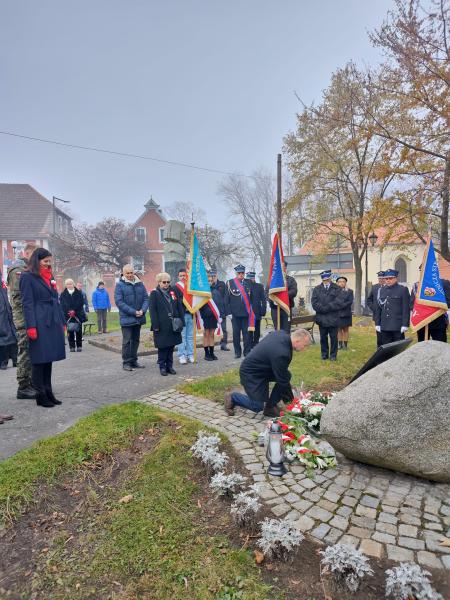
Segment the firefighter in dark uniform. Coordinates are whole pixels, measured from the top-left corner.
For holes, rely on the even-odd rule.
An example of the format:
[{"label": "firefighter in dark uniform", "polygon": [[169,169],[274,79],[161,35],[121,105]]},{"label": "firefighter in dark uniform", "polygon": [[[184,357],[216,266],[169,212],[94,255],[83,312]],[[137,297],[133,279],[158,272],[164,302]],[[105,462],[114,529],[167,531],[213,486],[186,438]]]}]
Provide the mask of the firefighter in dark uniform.
[{"label": "firefighter in dark uniform", "polygon": [[[280,310],[280,319],[281,329],[289,333],[291,332],[292,309],[295,305],[295,298],[297,295],[298,290],[295,278],[287,274],[286,270],[288,263],[284,260],[284,264],[286,275],[286,280],[288,291],[290,310],[290,314],[289,318],[284,310]],[[274,329],[279,330],[277,318],[278,318],[278,311],[276,303],[269,299],[269,305],[271,309],[271,313]]]},{"label": "firefighter in dark uniform", "polygon": [[[215,289],[219,292],[222,297],[222,303],[225,307],[226,283],[218,279],[217,275],[217,271],[215,268],[211,268],[209,272],[211,279],[211,292]],[[227,346],[228,339],[227,330],[226,315],[223,313],[221,326],[223,335],[220,344],[220,349],[223,351],[229,351],[229,348]]]},{"label": "firefighter in dark uniform", "polygon": [[320,272],[322,283],[315,287],[313,291],[311,301],[312,307],[316,314],[315,321],[319,327],[322,360],[327,360],[336,361],[338,349],[338,337],[339,315],[340,311],[345,307],[345,301],[341,288],[335,283],[331,281],[331,270]]},{"label": "firefighter in dark uniform", "polygon": [[[375,322],[375,305],[378,300],[379,294],[380,289],[385,285],[385,272],[380,270],[377,274],[378,279],[378,283],[373,285],[369,294],[367,298],[367,306],[372,312],[372,318]],[[381,346],[381,337],[380,333],[376,330],[377,342],[377,347]]]},{"label": "firefighter in dark uniform", "polygon": [[[246,300],[250,303],[250,311],[251,309],[251,292],[249,284],[244,278],[245,274],[245,267],[239,263],[234,269],[236,273],[236,278],[228,280],[226,285],[225,306],[226,315],[231,315],[232,319],[233,341],[235,358],[241,358],[242,351],[241,344],[241,332],[243,343],[243,352],[245,357],[251,351],[251,338],[249,330],[249,313]],[[239,286],[243,289],[246,298],[243,299]]]},{"label": "firefighter in dark uniform", "polygon": [[29,242],[22,251],[22,258],[16,260],[8,270],[7,282],[10,292],[10,296],[14,322],[17,332],[18,347],[17,370],[17,380],[18,384],[17,399],[36,399],[36,390],[32,387],[31,373],[32,369],[29,354],[29,344],[23,311],[22,300],[19,284],[21,274],[27,271],[28,267],[28,261],[37,246]]},{"label": "firefighter in dark uniform", "polygon": [[382,345],[404,339],[404,334],[408,329],[410,321],[410,295],[408,289],[397,282],[398,271],[394,269],[385,270],[385,277],[386,285],[381,288],[379,294],[378,301],[375,306],[375,321],[376,329],[380,334]]},{"label": "firefighter in dark uniform", "polygon": [[261,320],[266,314],[267,307],[266,296],[264,286],[260,283],[256,283],[255,278],[256,274],[253,270],[246,273],[246,279],[249,283],[251,291],[251,301],[253,310],[255,314],[255,331],[251,333],[251,347],[254,348],[258,343],[260,339]]}]

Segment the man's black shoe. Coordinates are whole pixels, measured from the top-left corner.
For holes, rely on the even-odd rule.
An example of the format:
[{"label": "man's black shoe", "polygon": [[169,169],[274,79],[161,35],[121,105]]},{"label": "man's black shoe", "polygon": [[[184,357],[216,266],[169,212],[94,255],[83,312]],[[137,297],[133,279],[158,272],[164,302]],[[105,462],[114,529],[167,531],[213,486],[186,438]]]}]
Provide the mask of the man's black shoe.
[{"label": "man's black shoe", "polygon": [[171,367],[172,368],[167,369],[167,372],[173,375],[177,374],[176,373],[176,370]]},{"label": "man's black shoe", "polygon": [[336,361],[337,360],[336,357],[330,357],[330,361]]},{"label": "man's black shoe", "polygon": [[224,400],[224,408],[227,415],[232,416],[235,414],[234,409],[234,403],[231,397],[231,392],[227,392],[225,395]]},{"label": "man's black shoe", "polygon": [[75,348],[74,347],[70,347],[70,352],[75,352]]},{"label": "man's black shoe", "polygon": [[240,359],[241,357],[241,355],[239,354],[235,354],[235,359]]},{"label": "man's black shoe", "polygon": [[78,352],[82,352],[82,347],[77,347],[76,351]]},{"label": "man's black shoe", "polygon": [[161,376],[167,376],[168,374],[166,370],[164,369],[160,369],[160,372]]},{"label": "man's black shoe", "polygon": [[322,356],[321,359],[324,360],[328,360],[328,357],[324,356]]},{"label": "man's black shoe", "polygon": [[124,364],[123,367],[124,370],[128,371],[132,371],[134,370],[132,366],[128,364]]},{"label": "man's black shoe", "polygon": [[132,365],[132,367],[135,369],[141,369],[145,368],[145,365],[141,365],[141,364],[137,362]]},{"label": "man's black shoe", "polygon": [[8,363],[6,362],[4,362],[0,364],[0,368],[1,370],[5,370],[7,369],[7,365]]},{"label": "man's black shoe", "polygon": [[18,388],[17,393],[17,399],[35,399],[36,397],[36,390],[30,386],[29,386],[25,388]]},{"label": "man's black shoe", "polygon": [[263,415],[269,417],[275,418],[280,416],[280,412],[279,409],[275,406],[271,407],[266,407],[263,412]]},{"label": "man's black shoe", "polygon": [[230,349],[225,346],[220,345],[222,346],[220,346],[221,351],[230,351]]}]

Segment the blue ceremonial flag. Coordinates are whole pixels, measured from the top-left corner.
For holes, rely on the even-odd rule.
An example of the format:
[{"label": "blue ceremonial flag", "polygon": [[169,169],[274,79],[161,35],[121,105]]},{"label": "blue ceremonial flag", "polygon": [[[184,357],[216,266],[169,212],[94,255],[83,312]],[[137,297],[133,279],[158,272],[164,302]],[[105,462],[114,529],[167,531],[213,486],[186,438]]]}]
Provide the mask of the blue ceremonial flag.
[{"label": "blue ceremonial flag", "polygon": [[196,233],[192,230],[190,250],[190,258],[188,270],[187,292],[193,296],[192,309],[194,309],[190,312],[197,312],[202,306],[208,302],[211,297],[211,291],[207,273],[203,258],[200,252],[198,240]]},{"label": "blue ceremonial flag", "polygon": [[436,257],[433,243],[430,237],[425,250],[422,265],[421,275],[416,296],[418,302],[423,305],[426,305],[447,310],[447,306],[445,294],[440,276],[438,263]]},{"label": "blue ceremonial flag", "polygon": [[277,232],[276,232],[273,242],[271,260],[270,264],[268,284],[269,298],[281,308],[290,316],[290,309],[286,278],[284,267],[284,258],[282,249]]}]

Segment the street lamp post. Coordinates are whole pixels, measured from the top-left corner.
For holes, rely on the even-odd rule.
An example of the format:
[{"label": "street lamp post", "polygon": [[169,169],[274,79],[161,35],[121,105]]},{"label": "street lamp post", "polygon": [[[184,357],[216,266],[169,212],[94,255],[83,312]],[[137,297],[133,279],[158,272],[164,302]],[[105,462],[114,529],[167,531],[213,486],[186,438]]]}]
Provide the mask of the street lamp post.
[{"label": "street lamp post", "polygon": [[[368,257],[369,247],[367,244],[366,248],[365,263],[365,313],[368,314],[367,302],[369,293],[368,286]],[[378,239],[378,237],[375,232],[371,232],[373,233],[368,236],[368,240],[372,248],[374,247]]]}]

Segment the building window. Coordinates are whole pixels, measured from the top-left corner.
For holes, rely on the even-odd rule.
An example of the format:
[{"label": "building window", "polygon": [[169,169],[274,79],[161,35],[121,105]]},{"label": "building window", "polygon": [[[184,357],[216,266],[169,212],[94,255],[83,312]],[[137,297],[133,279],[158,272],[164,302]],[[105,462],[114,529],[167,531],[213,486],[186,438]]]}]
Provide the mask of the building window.
[{"label": "building window", "polygon": [[399,273],[398,276],[398,282],[401,283],[407,283],[408,279],[407,278],[407,265],[405,260],[401,257],[400,257],[396,259],[394,267]]},{"label": "building window", "polygon": [[135,237],[136,241],[141,242],[146,242],[146,228],[142,227],[139,227],[135,229]]},{"label": "building window", "polygon": [[165,233],[165,229],[166,228],[163,227],[159,228],[159,239],[160,243],[162,243],[166,240],[164,240]]},{"label": "building window", "polygon": [[132,259],[134,271],[140,273],[144,273],[144,258],[142,257],[133,257],[133,261]]}]

